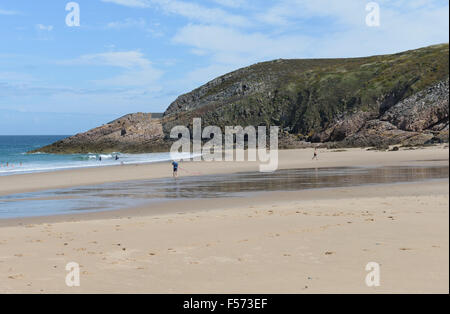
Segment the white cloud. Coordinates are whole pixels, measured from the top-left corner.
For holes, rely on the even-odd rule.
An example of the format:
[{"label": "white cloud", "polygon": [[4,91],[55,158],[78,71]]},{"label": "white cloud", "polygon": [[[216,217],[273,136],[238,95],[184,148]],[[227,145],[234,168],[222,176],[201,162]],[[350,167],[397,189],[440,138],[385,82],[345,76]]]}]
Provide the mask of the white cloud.
[{"label": "white cloud", "polygon": [[247,5],[248,0],[213,0],[218,4],[227,7],[233,8],[237,8],[246,7]]},{"label": "white cloud", "polygon": [[123,69],[125,70],[117,75],[102,79],[91,81],[103,87],[139,87],[146,86],[149,88],[163,75],[163,71],[155,68],[150,60],[146,59],[141,51],[124,51],[122,52],[109,52],[83,55],[75,59],[61,61],[60,64],[67,65],[82,65],[105,66],[115,67]]},{"label": "white cloud", "polygon": [[38,30],[43,31],[52,31],[54,27],[51,25],[46,26],[46,25],[41,24],[37,24],[36,27]]},{"label": "white cloud", "polygon": [[159,8],[167,14],[173,14],[181,16],[190,20],[193,20],[205,23],[240,26],[249,26],[249,21],[246,17],[229,13],[226,11],[219,8],[212,8],[203,6],[193,2],[177,0],[101,0],[104,2],[109,2],[124,6],[142,8],[147,8],[154,6]]},{"label": "white cloud", "polygon": [[301,35],[281,36],[271,36],[260,32],[246,33],[241,31],[220,26],[194,25],[188,25],[181,29],[172,40],[176,43],[193,47],[195,52],[207,52],[212,56],[214,61],[224,64],[243,65],[267,59],[286,57],[293,57],[301,55],[310,42],[309,38]]},{"label": "white cloud", "polygon": [[128,18],[123,21],[119,21],[113,22],[108,23],[106,27],[110,29],[122,29],[135,27],[142,28],[146,27],[146,22],[143,18],[137,19]]},{"label": "white cloud", "polygon": [[120,5],[131,7],[142,8],[147,8],[151,5],[149,5],[149,1],[145,0],[100,0],[103,2],[114,3]]},{"label": "white cloud", "polygon": [[208,8],[191,2],[174,0],[151,0],[152,3],[157,5],[165,12],[182,16],[188,19],[198,21],[202,23],[227,25],[238,26],[249,26],[250,22],[246,17],[229,13],[219,8]]},{"label": "white cloud", "polygon": [[154,88],[156,83],[158,79],[162,76],[163,72],[152,67],[147,67],[141,70],[127,71],[123,73],[109,78],[99,80],[95,80],[91,81],[98,85],[108,87],[139,87]]},{"label": "white cloud", "polygon": [[141,18],[136,19],[132,18],[128,18],[122,21],[117,21],[111,22],[106,25],[106,29],[115,30],[120,30],[134,28],[139,29],[145,32],[150,34],[155,37],[160,37],[164,35],[164,34],[160,29],[159,23],[150,23],[152,24],[147,23],[145,19]]},{"label": "white cloud", "polygon": [[110,52],[90,54],[83,55],[75,59],[62,61],[58,63],[68,65],[87,65],[106,66],[110,66],[124,68],[128,69],[135,68],[141,68],[150,67],[151,63],[140,51],[125,51],[121,52]]},{"label": "white cloud", "polygon": [[16,72],[0,72],[0,82],[10,85],[24,85],[29,83],[35,81],[35,80],[32,75],[26,73]]},{"label": "white cloud", "polygon": [[15,11],[9,10],[0,9],[0,15],[15,15],[19,14],[19,13]]}]

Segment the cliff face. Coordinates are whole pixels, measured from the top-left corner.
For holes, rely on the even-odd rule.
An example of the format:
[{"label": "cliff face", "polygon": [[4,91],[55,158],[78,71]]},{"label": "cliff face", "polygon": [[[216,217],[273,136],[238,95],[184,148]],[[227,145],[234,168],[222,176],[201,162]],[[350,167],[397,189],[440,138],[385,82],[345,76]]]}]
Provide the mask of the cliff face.
[{"label": "cliff face", "polygon": [[[347,146],[367,146],[389,144],[421,144],[431,141],[448,141],[448,99],[449,47],[447,43],[396,54],[363,58],[340,59],[280,60],[261,63],[224,75],[187,94],[178,97],[168,108],[160,121],[148,120],[130,121],[126,135],[118,135],[119,126],[103,127],[63,141],[40,151],[57,152],[72,152],[83,146],[99,147],[103,150],[109,150],[142,151],[154,151],[162,149],[169,145],[169,133],[173,126],[180,125],[191,127],[193,118],[201,117],[203,125],[215,125],[221,127],[239,125],[277,125],[283,130],[280,141],[288,146],[297,147],[302,141],[325,142],[335,142]],[[104,130],[114,130],[114,132],[103,134]]]},{"label": "cliff face", "polygon": [[337,119],[332,123],[323,131],[315,136],[315,140],[322,142],[340,142],[338,146],[381,146],[397,144],[414,145],[424,144],[430,142],[443,142],[448,141],[449,111],[449,80],[448,78],[408,97],[394,105],[381,114],[364,112]]}]

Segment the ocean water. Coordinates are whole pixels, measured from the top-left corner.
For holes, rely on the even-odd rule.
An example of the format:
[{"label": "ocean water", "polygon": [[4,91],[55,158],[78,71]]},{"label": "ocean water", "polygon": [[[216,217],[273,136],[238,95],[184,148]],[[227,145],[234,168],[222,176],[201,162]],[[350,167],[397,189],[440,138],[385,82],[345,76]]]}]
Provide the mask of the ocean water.
[{"label": "ocean water", "polygon": [[[51,171],[75,168],[96,167],[123,164],[132,164],[158,162],[167,161],[171,160],[169,153],[137,154],[124,154],[120,153],[104,154],[78,154],[64,155],[44,154],[40,153],[36,154],[27,154],[27,152],[52,143],[68,136],[63,135],[53,135],[49,136],[0,136],[0,176],[24,173],[41,172]],[[120,160],[115,160],[116,154]]]}]

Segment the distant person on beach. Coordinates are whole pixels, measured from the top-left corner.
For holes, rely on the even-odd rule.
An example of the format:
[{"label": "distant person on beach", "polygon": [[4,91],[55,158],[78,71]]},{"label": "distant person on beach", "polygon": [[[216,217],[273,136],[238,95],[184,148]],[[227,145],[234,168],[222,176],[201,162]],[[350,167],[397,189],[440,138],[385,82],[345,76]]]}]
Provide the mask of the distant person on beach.
[{"label": "distant person on beach", "polygon": [[115,157],[116,162],[118,159],[119,161],[119,158],[117,154]]},{"label": "distant person on beach", "polygon": [[312,159],[313,160],[318,160],[318,150],[316,147],[314,151],[314,155]]},{"label": "distant person on beach", "polygon": [[179,164],[175,161],[172,162],[173,170],[173,177],[176,178],[178,177],[178,168]]},{"label": "distant person on beach", "polygon": [[100,155],[99,157],[99,161],[102,161],[102,157]]}]

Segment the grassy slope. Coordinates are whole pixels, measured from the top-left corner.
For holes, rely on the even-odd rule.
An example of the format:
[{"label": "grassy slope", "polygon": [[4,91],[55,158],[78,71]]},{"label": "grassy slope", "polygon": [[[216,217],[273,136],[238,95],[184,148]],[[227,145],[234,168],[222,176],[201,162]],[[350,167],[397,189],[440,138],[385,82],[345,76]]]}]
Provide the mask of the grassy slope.
[{"label": "grassy slope", "polygon": [[[449,76],[449,50],[448,43],[395,54],[362,58],[343,59],[280,60],[262,63],[232,73],[231,78],[210,90],[202,97],[207,97],[220,92],[239,82],[262,82],[265,87],[261,91],[242,97],[235,97],[211,102],[190,112],[179,115],[170,124],[188,124],[193,117],[201,116],[205,124],[222,126],[231,125],[277,125],[289,129],[291,133],[308,136],[320,131],[337,116],[358,111],[382,112],[385,108],[438,81]],[[167,120],[174,119],[169,116]]]}]

